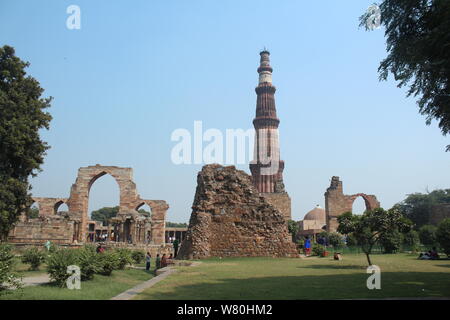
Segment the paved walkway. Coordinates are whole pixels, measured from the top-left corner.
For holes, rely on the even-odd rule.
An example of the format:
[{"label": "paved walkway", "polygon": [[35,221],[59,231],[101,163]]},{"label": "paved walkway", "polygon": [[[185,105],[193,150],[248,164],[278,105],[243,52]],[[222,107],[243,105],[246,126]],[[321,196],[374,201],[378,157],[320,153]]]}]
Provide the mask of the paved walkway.
[{"label": "paved walkway", "polygon": [[[142,292],[146,289],[151,287],[155,284],[161,281],[167,277],[171,274],[175,273],[178,270],[171,266],[169,267],[165,267],[157,270],[157,276],[134,287],[110,299],[113,300],[129,300],[133,298],[137,295]],[[188,266],[195,266],[200,264],[200,262],[193,262]],[[187,265],[182,263],[181,265]]]},{"label": "paved walkway", "polygon": [[[49,275],[47,274],[40,274],[42,275],[38,275],[29,277],[25,277],[21,279],[22,285],[23,287],[34,286],[49,283],[50,281]],[[15,290],[15,288],[11,288],[9,289]]]}]

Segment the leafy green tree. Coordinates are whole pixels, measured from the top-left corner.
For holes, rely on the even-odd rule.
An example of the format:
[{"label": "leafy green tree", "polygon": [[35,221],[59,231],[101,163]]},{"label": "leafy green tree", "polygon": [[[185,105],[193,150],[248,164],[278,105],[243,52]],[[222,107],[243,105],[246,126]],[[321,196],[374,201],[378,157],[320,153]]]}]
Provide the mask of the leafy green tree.
[{"label": "leafy green tree", "polygon": [[292,241],[295,241],[297,233],[298,233],[299,227],[298,222],[297,222],[293,220],[288,220],[288,230],[291,235],[292,239]]},{"label": "leafy green tree", "polygon": [[347,246],[349,247],[356,246],[358,245],[356,237],[351,233],[349,234],[348,234],[346,239],[347,241]]},{"label": "leafy green tree", "polygon": [[447,256],[450,256],[450,218],[447,218],[440,222],[439,226],[438,226],[436,234],[437,240]]},{"label": "leafy green tree", "polygon": [[404,234],[403,237],[403,244],[411,248],[412,251],[415,252],[419,250],[420,240],[418,232],[414,230],[410,230],[409,232]]},{"label": "leafy green tree", "polygon": [[29,211],[27,216],[29,219],[33,219],[38,217],[39,215],[39,209],[35,207],[31,207]]},{"label": "leafy green tree", "polygon": [[354,215],[350,212],[345,213],[338,217],[338,221],[339,225],[337,231],[342,234],[352,234],[356,238],[367,258],[369,266],[372,265],[370,256],[373,246],[379,241],[381,236],[394,230],[398,230],[403,233],[408,232],[411,228],[411,222],[403,217],[400,211],[394,208],[387,211],[381,208],[377,208],[377,209],[365,211],[362,215]]},{"label": "leafy green tree", "polygon": [[117,207],[104,207],[97,210],[91,212],[91,219],[97,221],[104,223],[103,224],[103,225],[107,225],[109,220],[114,217],[116,217],[118,212],[119,212],[119,206],[115,206]]},{"label": "leafy green tree", "polygon": [[345,243],[342,235],[338,233],[334,232],[332,232],[328,234],[328,243],[331,245],[335,248],[344,246]]},{"label": "leafy green tree", "polygon": [[400,250],[403,238],[401,233],[396,229],[393,229],[388,232],[380,234],[379,241],[380,244],[383,248],[383,252],[386,253],[392,253],[396,252]]},{"label": "leafy green tree", "polygon": [[178,223],[170,222],[166,222],[166,227],[181,228],[186,228],[188,227],[187,223]]},{"label": "leafy green tree", "polygon": [[450,203],[450,189],[440,189],[424,194],[420,193],[416,193],[408,195],[407,198],[400,203],[395,206],[400,210],[405,217],[409,219],[415,224],[416,228],[419,228],[425,224],[429,224],[431,212],[433,205],[446,203]]},{"label": "leafy green tree", "polygon": [[143,215],[147,217],[150,217],[151,215],[152,214],[144,209],[139,209],[138,212]]},{"label": "leafy green tree", "polygon": [[423,225],[419,230],[419,238],[421,243],[426,246],[434,246],[437,242],[436,234],[437,230],[437,227],[433,225]]},{"label": "leafy green tree", "polygon": [[46,150],[50,147],[40,139],[39,130],[43,128],[49,129],[51,118],[50,114],[43,111],[50,106],[51,98],[41,98],[43,91],[38,81],[31,76],[27,76],[25,70],[30,65],[17,57],[13,48],[6,45],[0,48],[0,240],[6,240],[9,232],[22,213],[27,213],[33,201],[29,192],[31,187],[28,181],[29,176],[35,176],[40,169]]},{"label": "leafy green tree", "polygon": [[[388,56],[382,61],[378,69],[380,80],[386,80],[389,74],[393,75],[395,80],[399,81],[398,88],[409,84],[408,96],[419,96],[418,104],[420,113],[426,116],[426,123],[430,124],[432,120],[436,119],[443,134],[447,135],[450,131],[450,39],[449,35],[450,25],[450,1],[446,0],[385,0],[380,4],[381,16],[381,23],[385,28],[386,43]],[[368,28],[366,23],[370,17],[368,13],[360,17],[361,25]],[[449,144],[446,151],[450,151]]]}]

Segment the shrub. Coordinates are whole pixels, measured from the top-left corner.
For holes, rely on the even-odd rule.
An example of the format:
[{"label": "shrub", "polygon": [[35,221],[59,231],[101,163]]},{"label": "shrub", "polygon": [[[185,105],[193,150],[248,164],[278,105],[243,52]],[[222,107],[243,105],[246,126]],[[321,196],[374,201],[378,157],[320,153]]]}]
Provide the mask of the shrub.
[{"label": "shrub", "polygon": [[419,230],[419,235],[420,241],[423,245],[428,246],[432,246],[436,245],[437,241],[436,236],[437,227],[433,225],[423,225]]},{"label": "shrub", "polygon": [[77,257],[76,250],[64,249],[58,249],[50,254],[47,260],[47,271],[51,279],[56,282],[59,286],[64,287],[67,278],[71,275],[67,273],[67,267],[71,265],[77,265]]},{"label": "shrub", "polygon": [[342,235],[338,233],[334,232],[328,234],[328,243],[334,247],[335,248],[344,246],[344,240]]},{"label": "shrub", "polygon": [[314,244],[312,248],[312,251],[313,255],[322,256],[322,254],[325,250],[325,247],[322,245],[318,244]]},{"label": "shrub", "polygon": [[436,233],[437,240],[447,256],[450,256],[450,218],[449,218],[442,220],[438,226]]},{"label": "shrub", "polygon": [[379,237],[379,242],[383,248],[383,252],[386,253],[393,253],[397,251],[401,248],[402,238],[402,234],[397,230],[395,229],[383,234]]},{"label": "shrub", "polygon": [[37,248],[33,247],[26,249],[23,253],[21,260],[23,263],[30,264],[30,270],[38,270],[40,265],[44,262],[46,257],[45,253],[41,250]]},{"label": "shrub", "polygon": [[144,260],[145,256],[144,252],[143,252],[139,250],[134,250],[133,252],[132,250],[131,256],[133,260],[136,264],[139,264]]},{"label": "shrub", "polygon": [[86,246],[77,250],[76,251],[76,265],[80,266],[81,276],[81,280],[83,281],[92,279],[95,273],[97,273],[100,271],[101,267],[97,257],[97,254],[93,246]]},{"label": "shrub", "polygon": [[102,274],[103,275],[110,276],[114,270],[118,269],[119,265],[119,258],[116,252],[115,252],[111,250],[110,251],[106,251],[98,255],[97,259],[99,264],[99,269],[98,273]]},{"label": "shrub", "polygon": [[21,283],[17,275],[13,271],[14,264],[15,262],[14,255],[10,246],[4,244],[0,244],[0,295],[1,295],[7,292],[6,288],[15,288],[17,289],[21,287]]},{"label": "shrub", "polygon": [[125,269],[126,266],[133,263],[133,260],[131,256],[131,250],[126,248],[117,248],[115,251],[118,257],[118,269],[121,270]]}]

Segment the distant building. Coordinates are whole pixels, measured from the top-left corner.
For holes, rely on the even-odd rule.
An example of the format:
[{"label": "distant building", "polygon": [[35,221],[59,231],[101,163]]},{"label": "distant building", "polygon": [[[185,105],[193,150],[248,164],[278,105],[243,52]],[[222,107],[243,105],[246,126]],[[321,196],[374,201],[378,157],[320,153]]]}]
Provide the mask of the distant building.
[{"label": "distant building", "polygon": [[298,222],[299,226],[299,230],[296,237],[301,238],[308,236],[314,238],[321,232],[325,231],[326,227],[326,211],[318,205],[316,207],[307,213],[304,217],[304,219]]}]

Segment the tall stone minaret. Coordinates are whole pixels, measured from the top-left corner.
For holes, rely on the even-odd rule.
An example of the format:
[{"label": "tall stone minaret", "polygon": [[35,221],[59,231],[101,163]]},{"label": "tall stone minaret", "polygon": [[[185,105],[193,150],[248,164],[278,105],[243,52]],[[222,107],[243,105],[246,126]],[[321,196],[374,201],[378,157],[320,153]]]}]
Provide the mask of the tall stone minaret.
[{"label": "tall stone minaret", "polygon": [[273,70],[270,64],[269,51],[263,50],[260,54],[260,65],[257,71],[259,74],[259,83],[255,90],[257,95],[256,112],[256,116],[253,122],[255,130],[255,142],[254,157],[250,164],[250,168],[253,183],[260,193],[264,196],[284,214],[286,218],[291,218],[290,199],[285,190],[283,180],[284,161],[280,159],[280,155],[278,127],[280,121],[277,117],[274,96],[276,89],[272,84],[272,74]]}]

